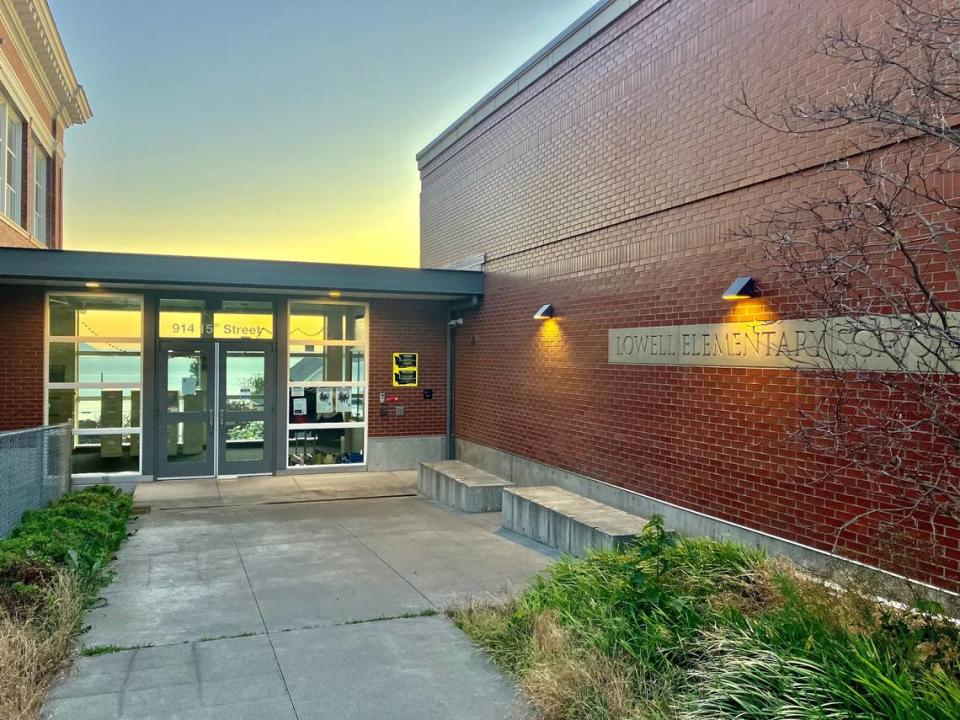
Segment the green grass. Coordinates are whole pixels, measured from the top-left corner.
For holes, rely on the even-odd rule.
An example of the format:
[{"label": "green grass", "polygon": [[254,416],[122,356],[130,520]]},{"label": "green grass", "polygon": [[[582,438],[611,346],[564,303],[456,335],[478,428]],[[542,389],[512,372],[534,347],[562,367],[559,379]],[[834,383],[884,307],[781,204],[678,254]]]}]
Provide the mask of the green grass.
[{"label": "green grass", "polygon": [[348,625],[371,623],[400,619],[410,619],[424,617],[429,617],[439,615],[439,611],[433,608],[428,608],[423,610],[407,612],[395,615],[388,615],[371,618],[349,620],[341,624]]},{"label": "green grass", "polygon": [[549,720],[636,718],[699,720],[888,719],[929,720],[960,717],[960,636],[956,626],[923,613],[898,611],[857,593],[837,591],[798,573],[791,565],[735,544],[679,537],[664,530],[661,521],[654,520],[634,547],[560,560],[523,595],[502,607],[473,607],[454,612],[454,619],[501,667],[514,675]]}]

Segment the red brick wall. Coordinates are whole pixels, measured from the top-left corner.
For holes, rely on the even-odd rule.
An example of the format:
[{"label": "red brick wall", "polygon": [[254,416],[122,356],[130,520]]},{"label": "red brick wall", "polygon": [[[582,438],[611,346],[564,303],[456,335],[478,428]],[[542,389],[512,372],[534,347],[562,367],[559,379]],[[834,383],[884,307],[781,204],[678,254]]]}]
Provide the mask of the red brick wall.
[{"label": "red brick wall", "polygon": [[[834,482],[808,487],[801,482],[809,469],[831,469],[829,458],[808,456],[788,439],[801,407],[827,392],[821,382],[791,371],[610,365],[607,361],[608,328],[756,319],[791,312],[803,300],[786,292],[758,246],[730,236],[765,208],[775,207],[826,180],[815,171],[789,175],[837,156],[842,145],[819,138],[780,136],[730,112],[724,105],[738,96],[742,77],[752,97],[778,105],[785,93],[825,94],[843,83],[835,68],[814,54],[822,34],[842,18],[868,33],[879,26],[883,4],[816,0],[793,4],[780,0],[654,0],[644,1],[421,169],[421,255],[424,266],[437,266],[486,252],[487,292],[481,311],[467,317],[457,349],[457,430],[460,437],[509,451],[822,549],[832,550],[837,529],[864,509],[876,488],[851,473],[837,474]],[[952,588],[960,588],[960,529],[941,526],[942,539],[935,553],[913,559],[909,574]],[[851,557],[879,563],[875,529],[863,522],[845,534],[840,551]],[[720,294],[735,276],[757,276],[764,292],[762,302],[740,306],[721,301]],[[559,318],[546,324],[531,320],[534,310],[546,301],[555,304]]]},{"label": "red brick wall", "polygon": [[43,425],[43,342],[44,328],[43,291],[38,288],[10,286],[0,286],[0,336],[3,340],[3,350],[0,354],[0,430],[24,428]]},{"label": "red brick wall", "polygon": [[[379,300],[370,303],[370,334],[368,354],[369,392],[370,409],[368,423],[370,436],[410,436],[443,434],[445,429],[446,335],[447,304],[433,301]],[[419,352],[419,385],[415,388],[395,388],[392,384],[392,356],[394,352]],[[382,392],[399,400],[380,405],[378,395]],[[429,401],[423,398],[424,389],[432,389],[433,397]],[[403,416],[395,415],[398,404],[406,409]]]}]

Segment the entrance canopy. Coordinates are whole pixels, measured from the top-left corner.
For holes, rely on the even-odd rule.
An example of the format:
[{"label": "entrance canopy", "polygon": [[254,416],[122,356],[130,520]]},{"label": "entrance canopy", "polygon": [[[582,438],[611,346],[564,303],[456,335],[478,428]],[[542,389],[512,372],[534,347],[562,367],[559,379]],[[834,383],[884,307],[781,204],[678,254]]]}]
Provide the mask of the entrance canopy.
[{"label": "entrance canopy", "polygon": [[49,286],[87,284],[91,283],[119,288],[190,288],[194,290],[261,292],[297,294],[335,291],[347,296],[417,296],[433,299],[454,299],[483,294],[483,273],[475,271],[402,268],[279,261],[75,251],[0,248],[0,282],[16,282]]},{"label": "entrance canopy", "polygon": [[[415,466],[417,460],[439,459],[444,444],[447,333],[450,307],[471,304],[483,293],[483,274],[478,271],[419,269],[193,257],[0,248],[0,335],[20,341],[0,359],[0,376],[11,379],[0,392],[0,419],[5,410],[23,424],[68,424],[72,433],[71,465],[75,482],[132,482],[148,478],[189,478]],[[413,364],[398,373],[397,358]]]}]

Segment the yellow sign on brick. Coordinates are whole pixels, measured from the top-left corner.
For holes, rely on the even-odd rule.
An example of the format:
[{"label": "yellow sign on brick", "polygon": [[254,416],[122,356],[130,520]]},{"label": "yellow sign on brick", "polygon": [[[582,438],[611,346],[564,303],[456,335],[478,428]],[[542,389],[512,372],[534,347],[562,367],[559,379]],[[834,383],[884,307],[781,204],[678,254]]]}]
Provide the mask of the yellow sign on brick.
[{"label": "yellow sign on brick", "polygon": [[418,353],[413,353],[395,352],[393,355],[393,387],[416,387],[418,384]]}]

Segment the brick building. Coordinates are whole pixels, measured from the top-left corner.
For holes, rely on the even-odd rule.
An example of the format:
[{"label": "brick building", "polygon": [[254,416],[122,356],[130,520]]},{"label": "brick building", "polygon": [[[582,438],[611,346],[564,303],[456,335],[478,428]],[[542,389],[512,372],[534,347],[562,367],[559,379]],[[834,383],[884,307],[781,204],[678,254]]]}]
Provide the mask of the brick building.
[{"label": "brick building", "polygon": [[[736,236],[735,230],[820,180],[819,168],[850,150],[838,140],[780,134],[729,110],[743,89],[762,104],[835,92],[845,80],[817,51],[825,33],[843,22],[866,33],[881,27],[890,8],[883,3],[681,0],[603,0],[469,110],[417,156],[421,177],[421,263],[426,267],[475,266],[485,272],[486,292],[481,309],[467,315],[457,337],[455,424],[459,455],[523,483],[545,478],[644,513],[662,512],[676,527],[754,542],[806,559],[832,552],[838,528],[867,507],[856,477],[837,476],[836,482],[807,487],[797,481],[803,468],[830,460],[806,454],[788,440],[800,404],[824,391],[816,379],[783,367],[739,367],[724,361],[630,365],[611,362],[611,329],[683,328],[776,318],[805,301],[790,294],[757,244]],[[954,590],[960,580],[960,530],[938,520],[939,547],[904,572]],[[865,522],[844,532],[837,553],[871,564],[882,561],[873,528]],[[754,277],[763,291],[758,301],[726,303],[720,295],[739,276]],[[549,302],[557,317],[545,323],[531,319],[535,309]]]},{"label": "brick building", "polygon": [[[49,149],[45,236],[30,236],[29,162],[21,162],[20,222],[0,214],[0,380],[0,429],[62,423],[71,426],[74,481],[120,483],[185,477],[407,468],[451,453],[520,484],[556,484],[641,515],[660,513],[678,530],[744,540],[808,561],[841,556],[871,564],[881,563],[875,528],[857,524],[835,548],[836,531],[867,505],[860,477],[838,474],[835,482],[803,488],[797,472],[830,463],[788,441],[797,407],[826,392],[821,380],[748,350],[756,335],[728,329],[786,317],[805,300],[788,291],[756,243],[733,234],[747,219],[820,182],[819,167],[847,151],[845,143],[778,134],[727,110],[742,86],[761,100],[780,100],[787,90],[831,93],[843,80],[814,54],[823,33],[841,20],[869,31],[885,21],[875,3],[683,0],[603,0],[480,101],[421,152],[421,270],[264,261],[64,252],[60,248],[59,193],[63,127],[90,117],[43,1],[1,2],[3,24],[16,19],[38,69],[47,68],[38,48],[49,47],[53,70],[36,95],[17,89],[23,158],[34,141]],[[960,588],[960,528],[938,521],[936,553],[916,556],[906,573],[944,588]],[[735,278],[755,278],[762,296],[732,303],[720,297]],[[5,37],[0,52],[0,81],[12,62]],[[63,97],[54,79],[69,78]],[[60,109],[46,120],[40,105]]]},{"label": "brick building", "polygon": [[0,247],[62,247],[62,173],[64,158],[64,132],[71,125],[86,122],[92,114],[83,89],[74,75],[46,0],[4,0],[0,5],[0,151],[4,160],[0,164],[2,195],[0,199]]}]

